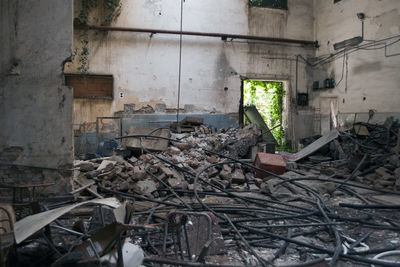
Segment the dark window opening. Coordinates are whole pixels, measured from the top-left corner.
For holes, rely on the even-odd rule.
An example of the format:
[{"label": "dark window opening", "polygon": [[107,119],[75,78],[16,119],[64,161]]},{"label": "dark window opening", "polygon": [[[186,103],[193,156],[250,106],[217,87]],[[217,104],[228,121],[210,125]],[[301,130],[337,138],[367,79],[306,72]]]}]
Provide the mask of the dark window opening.
[{"label": "dark window opening", "polygon": [[249,0],[249,4],[250,6],[263,7],[273,8],[282,9],[288,9],[287,2],[287,0]]},{"label": "dark window opening", "polygon": [[334,3],[338,3],[339,2],[343,0],[334,0]]},{"label": "dark window opening", "polygon": [[113,75],[94,75],[72,74],[65,74],[66,85],[73,88],[73,94],[74,98],[89,98],[100,99],[113,100]]}]

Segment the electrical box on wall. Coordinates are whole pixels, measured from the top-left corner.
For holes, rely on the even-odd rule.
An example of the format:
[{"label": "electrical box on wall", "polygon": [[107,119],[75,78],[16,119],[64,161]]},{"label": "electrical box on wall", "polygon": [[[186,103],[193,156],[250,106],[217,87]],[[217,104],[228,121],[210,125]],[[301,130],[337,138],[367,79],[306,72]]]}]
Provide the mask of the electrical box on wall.
[{"label": "electrical box on wall", "polygon": [[297,96],[297,105],[300,106],[308,106],[309,99],[308,98],[308,93],[298,93]]},{"label": "electrical box on wall", "polygon": [[314,81],[313,84],[312,89],[314,90],[331,89],[335,88],[335,79],[333,78],[328,78],[324,80],[323,87],[320,87],[319,82],[320,81]]}]

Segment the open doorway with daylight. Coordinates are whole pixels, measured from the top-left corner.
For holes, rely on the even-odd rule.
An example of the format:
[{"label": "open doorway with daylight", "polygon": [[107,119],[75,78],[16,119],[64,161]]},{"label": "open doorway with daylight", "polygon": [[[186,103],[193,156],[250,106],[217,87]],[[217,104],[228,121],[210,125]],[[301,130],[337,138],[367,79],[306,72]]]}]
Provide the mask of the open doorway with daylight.
[{"label": "open doorway with daylight", "polygon": [[243,80],[242,83],[241,119],[241,120],[244,125],[253,123],[260,127],[263,131],[264,139],[271,141],[275,140],[277,149],[282,150],[286,150],[286,141],[284,129],[285,129],[284,125],[287,121],[285,107],[285,98],[286,94],[285,87],[285,82],[280,81]]}]

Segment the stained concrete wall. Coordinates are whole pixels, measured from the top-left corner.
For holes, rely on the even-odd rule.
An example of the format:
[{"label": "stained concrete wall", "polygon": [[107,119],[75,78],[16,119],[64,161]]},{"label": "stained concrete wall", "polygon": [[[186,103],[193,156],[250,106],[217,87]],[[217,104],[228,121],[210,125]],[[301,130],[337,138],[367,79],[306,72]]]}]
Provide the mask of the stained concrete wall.
[{"label": "stained concrete wall", "polygon": [[72,54],[73,27],[72,23],[73,11],[72,1],[68,0],[57,1],[49,0],[26,0],[22,1],[2,0],[0,6],[0,69],[0,161],[0,182],[15,184],[22,183],[31,183],[54,182],[58,185],[52,188],[53,192],[64,192],[68,190],[68,179],[72,173],[23,167],[13,167],[2,165],[6,163],[53,168],[70,168],[73,160],[72,139],[72,90],[63,85],[63,62]]},{"label": "stained concrete wall", "polygon": [[[400,41],[387,48],[387,55],[399,54],[395,56],[385,56],[385,49],[371,50],[400,39],[400,0],[343,0],[338,3],[334,4],[332,0],[314,0],[315,28],[315,37],[321,45],[317,52],[317,56],[321,57],[338,52],[334,50],[333,44],[357,36],[361,36],[361,23],[356,14],[361,12],[365,13],[365,40],[361,45],[372,43],[372,40],[380,40],[397,36],[397,38],[388,40],[375,46],[366,47],[369,50],[362,50],[348,49],[346,58],[343,62],[343,52],[340,52],[340,57],[333,61],[313,69],[315,80],[321,80],[333,76],[339,85],[334,89],[315,92],[312,97],[314,106],[319,107],[323,110],[330,110],[323,103],[330,103],[322,100],[330,97],[337,98],[339,115],[342,126],[350,124],[356,119],[354,114],[358,113],[356,120],[368,120],[368,110],[373,109],[382,114],[390,113],[400,118],[400,85]],[[378,115],[380,122],[387,117],[383,115]]]},{"label": "stained concrete wall", "polygon": [[[180,108],[186,107],[192,113],[211,113],[237,114],[239,110],[241,80],[247,78],[265,80],[287,80],[288,102],[295,97],[296,55],[300,54],[306,57],[314,57],[315,48],[298,45],[288,45],[254,42],[242,40],[224,41],[218,38],[183,36],[182,63],[182,83]],[[156,109],[156,104],[164,104],[168,108],[176,109],[177,103],[179,44],[179,36],[157,34],[118,32],[109,32],[106,36],[90,34],[90,73],[114,75],[114,101],[74,99],[74,123],[78,124],[94,122],[98,116],[110,116],[123,109],[125,104],[134,104],[136,109],[148,105]],[[314,38],[313,21],[313,2],[309,0],[288,0],[288,10],[248,7],[248,0],[186,0],[184,4],[183,17],[183,31],[193,31],[252,35],[310,40]],[[175,30],[180,29],[180,0],[130,0],[122,2],[122,12],[113,26]],[[312,80],[304,64],[299,64],[298,88],[301,93]],[[306,136],[313,132],[311,126],[296,134],[291,128],[288,133]],[[76,58],[66,71],[72,73],[76,73],[79,63]],[[293,110],[289,119],[301,123],[297,118],[302,115]],[[79,32],[75,31],[75,46],[79,48]],[[308,115],[313,111],[303,111]],[[118,97],[123,93],[123,98]]]}]

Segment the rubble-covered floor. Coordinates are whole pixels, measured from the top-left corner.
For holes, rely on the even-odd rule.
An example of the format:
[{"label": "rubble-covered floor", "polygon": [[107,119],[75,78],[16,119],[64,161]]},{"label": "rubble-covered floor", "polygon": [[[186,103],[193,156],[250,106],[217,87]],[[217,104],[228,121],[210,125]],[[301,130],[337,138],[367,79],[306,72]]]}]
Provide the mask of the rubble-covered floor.
[{"label": "rubble-covered floor", "polygon": [[[45,227],[39,235],[31,236],[19,244],[14,255],[17,260],[14,266],[86,266],[98,266],[98,258],[103,257],[102,266],[122,266],[120,262],[108,263],[109,255],[121,248],[126,263],[129,254],[143,250],[143,266],[245,266],[374,266],[399,266],[400,230],[400,194],[397,190],[400,186],[398,124],[394,122],[388,126],[363,124],[354,131],[341,132],[336,139],[321,147],[314,153],[297,162],[288,162],[284,175],[277,175],[253,166],[252,160],[247,159],[250,148],[260,142],[262,134],[255,126],[218,132],[203,125],[191,133],[177,134],[157,139],[167,142],[168,148],[162,152],[152,152],[144,146],[137,157],[119,151],[119,155],[75,162],[74,187],[74,196],[77,201],[85,201],[95,198],[117,198],[123,205],[119,209],[96,205],[82,206],[62,215]],[[43,204],[42,210],[64,207],[72,203],[52,204]],[[142,134],[138,138],[143,142],[156,139]],[[380,253],[392,252],[393,256],[384,256],[379,260]],[[315,142],[316,138],[304,140],[305,145]],[[255,170],[263,174],[263,178],[255,177]],[[83,256],[79,252],[86,247],[81,244],[88,244]],[[127,243],[137,245],[128,249]],[[124,210],[123,215],[115,210]]]}]

